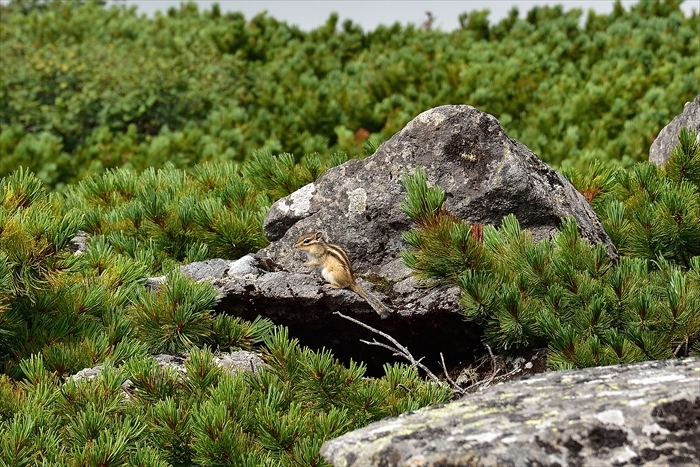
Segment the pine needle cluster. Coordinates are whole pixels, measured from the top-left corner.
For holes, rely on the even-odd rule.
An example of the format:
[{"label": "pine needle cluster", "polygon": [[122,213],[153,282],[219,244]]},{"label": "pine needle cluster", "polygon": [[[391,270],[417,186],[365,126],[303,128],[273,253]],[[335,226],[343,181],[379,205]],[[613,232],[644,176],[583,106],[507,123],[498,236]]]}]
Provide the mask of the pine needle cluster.
[{"label": "pine needle cluster", "polygon": [[[176,267],[203,252],[217,251],[227,255],[246,253],[260,243],[262,213],[274,198],[308,182],[346,156],[338,154],[331,157],[309,156],[294,164],[291,156],[258,155],[249,165],[205,164],[186,172],[169,167],[137,174],[122,168],[89,178],[61,193],[48,194],[36,175],[20,169],[0,182],[0,465],[113,466],[326,466],[319,453],[322,442],[375,420],[451,399],[450,389],[422,379],[413,367],[387,364],[384,378],[366,378],[364,364],[341,365],[328,350],[314,351],[301,347],[286,331],[266,319],[246,320],[212,312],[217,296],[210,284],[190,281]],[[257,350],[266,363],[255,374],[242,372],[232,374],[213,363],[214,353],[237,349]],[[189,353],[184,373],[158,366],[150,355],[161,352]],[[92,235],[85,250],[75,255],[66,246],[80,228]],[[97,378],[75,381],[70,374],[99,364],[104,366]],[[168,279],[155,290],[146,286],[146,278],[163,271]]]},{"label": "pine needle cluster", "polygon": [[644,162],[630,169],[606,170],[597,164],[588,174],[573,177],[575,184],[601,214],[604,226],[623,256],[616,264],[610,261],[602,244],[592,245],[580,236],[573,218],[565,219],[553,239],[535,242],[530,234],[522,229],[514,215],[505,216],[500,227],[469,225],[445,212],[440,187],[428,188],[425,174],[419,171],[405,178],[407,194],[403,208],[418,226],[404,236],[411,249],[403,253],[404,262],[429,283],[458,285],[462,291],[463,312],[466,318],[483,324],[486,342],[505,352],[517,352],[527,348],[550,347],[549,364],[555,368],[584,367],[667,358],[700,353],[700,190],[695,176],[700,168],[700,157],[695,133],[684,131],[664,171]]},{"label": "pine needle cluster", "polygon": [[191,350],[183,373],[159,367],[150,357],[134,356],[117,365],[108,360],[100,374],[92,380],[64,380],[50,370],[41,356],[35,355],[21,362],[22,381],[18,383],[0,375],[0,462],[9,465],[164,467],[169,466],[327,466],[318,451],[324,441],[375,420],[447,400],[452,396],[445,386],[423,381],[413,368],[401,365],[385,365],[385,376],[378,379],[364,377],[365,366],[351,362],[348,368],[340,366],[329,351],[314,352],[300,347],[283,327],[266,334],[263,349],[267,366],[258,369],[257,373],[224,371],[212,361],[213,353],[206,348]]},{"label": "pine needle cluster", "polygon": [[[216,295],[209,285],[191,283],[175,271],[183,260],[200,259],[213,250],[231,258],[247,253],[265,242],[261,228],[263,214],[272,199],[267,193],[254,187],[233,164],[206,164],[194,168],[191,174],[172,168],[145,171],[141,176],[127,170],[115,170],[89,178],[64,193],[48,193],[35,175],[21,169],[0,181],[0,348],[0,369],[9,374],[17,374],[17,362],[33,354],[41,354],[48,369],[64,376],[109,358],[116,364],[134,356],[165,351],[184,351],[195,345],[210,345],[220,349],[249,348],[259,343],[272,324],[267,319],[248,322],[229,316],[215,316],[211,313]],[[86,251],[73,255],[66,246],[79,229],[87,230],[91,236]],[[156,291],[145,287],[146,278],[167,272],[168,282]]]},{"label": "pine needle cluster", "polygon": [[347,154],[337,152],[329,155],[309,154],[299,158],[287,153],[275,155],[265,152],[256,152],[249,161],[241,164],[227,162],[199,164],[186,171],[167,164],[162,170],[150,168],[139,174],[129,169],[114,169],[89,177],[74,185],[67,187],[61,195],[63,209],[79,211],[84,216],[79,228],[94,236],[102,236],[109,247],[119,253],[151,265],[151,273],[157,275],[168,271],[179,264],[214,258],[237,258],[268,245],[262,231],[263,220],[272,202],[315,180],[326,170],[347,160]]}]

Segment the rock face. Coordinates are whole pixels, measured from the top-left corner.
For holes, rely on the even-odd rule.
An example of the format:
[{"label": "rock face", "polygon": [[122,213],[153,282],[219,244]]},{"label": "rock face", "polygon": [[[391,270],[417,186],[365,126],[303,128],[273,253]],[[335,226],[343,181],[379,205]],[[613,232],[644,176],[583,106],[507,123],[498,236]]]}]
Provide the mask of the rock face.
[{"label": "rock face", "polygon": [[407,246],[401,241],[401,234],[411,228],[411,222],[401,209],[400,204],[406,193],[401,182],[402,177],[419,167],[426,169],[429,185],[440,185],[447,193],[446,209],[453,214],[472,223],[499,225],[504,216],[514,212],[522,227],[532,231],[536,239],[546,238],[555,231],[564,217],[574,216],[582,235],[594,243],[604,242],[614,256],[614,247],[590,206],[565,178],[546,165],[519,141],[511,139],[493,116],[466,105],[434,108],[419,115],[379,148],[374,155],[363,161],[353,160],[330,170],[317,181],[276,202],[269,211],[264,226],[264,233],[273,243],[257,255],[272,260],[284,270],[302,271],[302,256],[290,248],[299,235],[316,230],[324,231],[331,240],[347,250],[360,272],[375,272],[385,277],[399,279],[408,274],[398,258],[399,251]]},{"label": "rock face", "polygon": [[672,120],[667,126],[663,128],[651,146],[650,151],[649,161],[659,166],[664,166],[670,156],[671,151],[679,142],[678,135],[682,127],[686,127],[700,131],[700,94],[691,102],[686,103],[683,112]]},{"label": "rock face", "polygon": [[325,443],[320,453],[336,467],[407,466],[569,466],[676,465],[700,465],[700,358],[682,360],[657,361],[638,364],[549,373],[492,387],[486,393],[468,396],[462,400],[383,420]]},{"label": "rock face", "polygon": [[[610,257],[617,257],[615,249],[588,203],[564,178],[541,161],[521,143],[509,138],[495,118],[470,106],[443,106],[422,113],[365,160],[352,160],[327,172],[315,182],[276,202],[269,211],[263,228],[271,244],[253,256],[232,263],[228,273],[223,265],[212,275],[203,270],[192,277],[216,277],[222,299],[218,309],[251,319],[261,314],[290,327],[290,333],[305,345],[332,348],[341,359],[353,358],[380,365],[392,356],[390,352],[358,343],[358,339],[371,337],[368,331],[331,314],[337,310],[356,315],[362,320],[387,332],[412,351],[415,357],[426,356],[426,362],[439,362],[439,351],[456,360],[469,358],[480,341],[480,329],[464,323],[458,311],[459,290],[455,288],[432,290],[421,288],[400,259],[400,251],[407,247],[401,236],[412,227],[411,219],[399,207],[406,194],[401,179],[419,167],[426,171],[429,184],[441,186],[447,193],[446,208],[453,214],[472,223],[498,224],[506,214],[514,213],[523,227],[531,230],[537,240],[550,236],[567,216],[574,216],[583,236],[593,242],[606,244]],[[304,267],[306,255],[292,247],[298,237],[311,231],[323,231],[328,240],[343,247],[351,257],[359,283],[396,312],[383,322],[364,300],[349,290],[328,290],[316,273],[312,274]]]}]

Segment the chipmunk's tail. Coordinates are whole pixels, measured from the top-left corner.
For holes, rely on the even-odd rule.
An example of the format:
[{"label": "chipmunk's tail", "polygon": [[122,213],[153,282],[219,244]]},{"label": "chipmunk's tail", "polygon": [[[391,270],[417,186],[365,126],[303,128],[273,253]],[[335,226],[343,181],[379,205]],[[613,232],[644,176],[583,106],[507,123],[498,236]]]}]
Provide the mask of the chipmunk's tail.
[{"label": "chipmunk's tail", "polygon": [[359,285],[360,284],[354,283],[350,288],[364,299],[365,299],[370,306],[378,313],[381,319],[385,319],[391,314],[391,310],[382,303],[373,295]]}]

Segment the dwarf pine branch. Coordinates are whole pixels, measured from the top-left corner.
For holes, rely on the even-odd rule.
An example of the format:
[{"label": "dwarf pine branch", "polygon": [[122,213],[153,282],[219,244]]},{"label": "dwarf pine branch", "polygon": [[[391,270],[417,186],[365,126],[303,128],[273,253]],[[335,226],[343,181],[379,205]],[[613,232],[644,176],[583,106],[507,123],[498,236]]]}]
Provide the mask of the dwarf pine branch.
[{"label": "dwarf pine branch", "polygon": [[[378,419],[449,399],[452,395],[448,388],[424,381],[415,370],[403,365],[386,366],[383,378],[368,378],[363,363],[340,364],[329,350],[313,351],[301,347],[286,330],[263,318],[247,321],[212,311],[217,296],[210,284],[190,281],[175,270],[181,261],[228,248],[229,254],[254,248],[261,233],[261,216],[271,197],[243,178],[233,164],[198,167],[192,175],[170,168],[138,174],[119,169],[88,179],[63,194],[47,195],[35,176],[21,170],[0,183],[0,321],[0,464],[160,466],[219,465],[327,465],[319,455],[322,442]],[[254,374],[226,372],[213,363],[213,353],[239,349],[256,350],[267,363]],[[161,351],[189,353],[184,372],[158,366],[150,355]],[[88,229],[91,236],[84,251],[74,255],[64,245],[80,228]],[[99,364],[104,365],[98,377],[74,381],[68,375]],[[159,272],[167,272],[167,281],[155,290],[145,287],[145,279]],[[311,156],[305,164],[311,177],[324,169],[325,161]]]},{"label": "dwarf pine branch", "polygon": [[[461,288],[463,312],[467,318],[483,325],[486,341],[500,350],[510,352],[545,346],[550,348],[549,363],[554,368],[582,367],[688,355],[696,351],[700,337],[700,204],[700,192],[693,178],[700,167],[695,133],[684,131],[665,171],[646,163],[612,172],[596,164],[588,174],[578,175],[572,172],[574,181],[589,197],[623,257],[615,265],[608,259],[604,245],[592,245],[580,236],[573,218],[564,219],[555,237],[535,243],[531,235],[522,229],[514,215],[505,216],[499,227],[469,225],[445,211],[439,187],[428,187],[425,175],[419,171],[405,177],[406,199],[402,205],[405,211],[416,223],[416,228],[403,236],[411,248],[402,254],[405,264],[424,280],[457,284]],[[476,226],[481,235],[472,235]]]}]

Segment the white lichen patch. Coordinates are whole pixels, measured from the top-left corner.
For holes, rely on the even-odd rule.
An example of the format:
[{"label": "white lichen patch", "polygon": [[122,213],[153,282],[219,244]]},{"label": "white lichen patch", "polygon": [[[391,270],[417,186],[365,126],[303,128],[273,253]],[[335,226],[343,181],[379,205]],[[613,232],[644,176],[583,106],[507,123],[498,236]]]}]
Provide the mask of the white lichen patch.
[{"label": "white lichen patch", "polygon": [[371,437],[382,436],[386,434],[394,431],[400,428],[404,428],[403,424],[398,419],[392,423],[388,423],[384,425],[374,429],[370,430],[368,433]]},{"label": "white lichen patch", "polygon": [[624,415],[621,410],[614,409],[612,410],[607,410],[599,413],[594,416],[603,423],[615,425],[619,426],[623,426],[625,422]]},{"label": "white lichen patch", "polygon": [[485,433],[480,433],[464,437],[465,441],[474,441],[478,443],[489,443],[497,439],[504,434],[501,432],[483,432]]},{"label": "white lichen patch", "polygon": [[529,385],[533,385],[532,384],[544,381],[547,381],[547,378],[541,377],[534,377],[523,381],[523,384]]},{"label": "white lichen patch", "polygon": [[263,273],[256,265],[258,263],[252,255],[247,255],[237,260],[232,262],[227,272],[228,276],[231,277],[246,279],[254,279],[258,277]]},{"label": "white lichen patch", "polygon": [[366,210],[367,192],[362,188],[357,188],[357,189],[348,191],[346,192],[349,201],[348,206],[348,214],[356,214],[364,212]]},{"label": "white lichen patch", "polygon": [[633,460],[639,457],[637,453],[632,450],[629,446],[625,446],[624,451],[612,459],[611,460],[612,465],[624,465],[633,462]]},{"label": "white lichen patch", "polygon": [[477,155],[473,153],[462,153],[460,156],[461,158],[466,160],[470,162],[476,162],[478,159]]},{"label": "white lichen patch", "polygon": [[290,213],[296,217],[301,217],[309,212],[311,204],[311,200],[315,191],[315,183],[311,183],[306,185],[280,201],[277,207],[279,211],[286,215]]},{"label": "white lichen patch", "polygon": [[653,436],[651,435],[661,434],[666,435],[670,434],[670,431],[662,427],[656,423],[645,425],[642,428],[642,432],[647,436]]},{"label": "white lichen patch", "polygon": [[418,115],[411,123],[415,122],[433,126],[436,127],[444,121],[446,116],[443,112],[439,112],[432,110],[428,110]]},{"label": "white lichen patch", "polygon": [[551,426],[552,428],[552,422],[551,420],[547,420],[535,425],[535,427],[536,429],[541,431],[544,430],[548,430]]},{"label": "white lichen patch", "polygon": [[615,390],[610,390],[608,391],[602,391],[597,393],[596,396],[597,398],[612,397],[617,397],[623,395],[624,393],[623,391]]},{"label": "white lichen patch", "polygon": [[628,380],[628,384],[645,385],[652,385],[669,382],[687,380],[686,376],[682,375],[662,375],[664,376],[651,377],[640,379],[632,379]]}]

